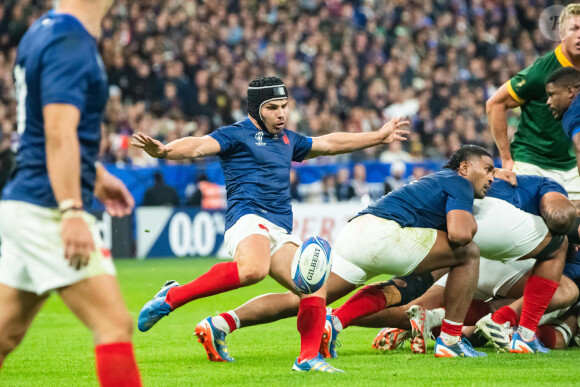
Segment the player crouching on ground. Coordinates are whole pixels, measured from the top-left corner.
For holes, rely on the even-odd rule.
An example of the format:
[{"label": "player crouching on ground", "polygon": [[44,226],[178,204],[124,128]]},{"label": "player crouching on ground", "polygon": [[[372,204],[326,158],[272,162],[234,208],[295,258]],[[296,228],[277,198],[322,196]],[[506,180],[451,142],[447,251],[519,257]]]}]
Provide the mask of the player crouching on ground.
[{"label": "player crouching on ground", "polygon": [[[289,268],[301,240],[292,235],[292,212],[289,186],[291,161],[300,162],[307,158],[345,153],[403,139],[408,132],[400,129],[409,123],[395,118],[375,132],[361,133],[335,133],[324,136],[310,138],[285,129],[288,112],[288,92],[281,79],[274,77],[260,77],[250,83],[248,91],[248,119],[223,127],[204,137],[186,137],[165,145],[141,133],[133,135],[133,145],[142,148],[152,157],[174,159],[199,158],[218,155],[225,175],[227,195],[225,246],[234,261],[215,264],[209,271],[193,281],[181,286],[173,281],[165,285],[159,293],[141,309],[138,328],[142,331],[147,331],[164,316],[191,301],[257,283],[269,275],[288,289],[294,290]],[[309,295],[301,294],[297,325],[301,338],[301,352],[294,365],[295,370],[333,372],[338,371],[319,357],[318,350],[325,323],[326,287]],[[196,334],[212,361],[234,361],[229,355],[224,341],[225,335],[237,327],[236,317],[230,313],[223,313],[215,318],[207,317],[196,328]]]}]

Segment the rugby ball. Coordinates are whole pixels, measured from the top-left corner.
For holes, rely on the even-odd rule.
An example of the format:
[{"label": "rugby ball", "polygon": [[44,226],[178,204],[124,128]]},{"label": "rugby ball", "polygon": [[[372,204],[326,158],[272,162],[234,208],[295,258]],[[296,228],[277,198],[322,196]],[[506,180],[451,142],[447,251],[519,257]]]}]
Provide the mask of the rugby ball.
[{"label": "rugby ball", "polygon": [[329,243],[325,240],[319,237],[311,237],[304,241],[297,250],[294,256],[291,268],[291,274],[294,286],[300,292],[306,294],[310,294],[315,292],[321,288],[327,279],[331,269],[331,248]]}]

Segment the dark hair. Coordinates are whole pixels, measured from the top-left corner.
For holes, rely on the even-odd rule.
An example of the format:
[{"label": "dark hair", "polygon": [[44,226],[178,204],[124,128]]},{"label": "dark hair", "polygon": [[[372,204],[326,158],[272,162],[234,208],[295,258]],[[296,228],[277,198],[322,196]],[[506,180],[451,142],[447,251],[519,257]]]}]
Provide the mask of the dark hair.
[{"label": "dark hair", "polygon": [[546,80],[545,85],[552,83],[558,86],[564,87],[571,86],[575,88],[580,88],[580,71],[573,67],[564,67],[553,72]]},{"label": "dark hair", "polygon": [[449,160],[443,167],[449,169],[456,171],[459,169],[461,162],[466,161],[471,157],[474,156],[480,157],[487,156],[493,159],[492,155],[484,148],[476,145],[472,145],[466,144],[459,149],[453,153]]}]

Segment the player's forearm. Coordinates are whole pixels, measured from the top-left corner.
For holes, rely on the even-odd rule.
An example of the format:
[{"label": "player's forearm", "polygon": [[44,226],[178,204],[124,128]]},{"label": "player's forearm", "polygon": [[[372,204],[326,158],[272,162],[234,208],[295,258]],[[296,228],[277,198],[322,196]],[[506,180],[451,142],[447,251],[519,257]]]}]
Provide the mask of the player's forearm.
[{"label": "player's forearm", "polygon": [[501,159],[511,159],[510,145],[508,137],[507,109],[505,105],[498,103],[487,103],[487,112],[491,131],[496,144],[500,153]]},{"label": "player's forearm", "polygon": [[43,107],[43,113],[46,148],[47,170],[53,192],[57,202],[61,203],[66,200],[75,207],[82,205],[81,188],[81,167],[80,146],[77,134],[77,127],[80,120],[80,110],[72,105],[62,104],[51,104]]},{"label": "player's forearm", "polygon": [[201,142],[201,138],[197,137],[184,137],[173,141],[167,144],[166,146],[171,149],[167,154],[165,158],[172,160],[179,160],[204,157],[207,155],[202,151]]},{"label": "player's forearm", "polygon": [[375,146],[381,144],[385,137],[380,132],[354,133],[344,133],[339,133],[326,134],[325,139],[328,145],[326,152],[326,154],[330,155],[343,154]]},{"label": "player's forearm", "polygon": [[53,133],[53,135],[46,135],[46,142],[47,170],[53,192],[57,202],[61,203],[66,200],[74,200],[74,206],[82,206],[80,167],[80,146],[76,134],[72,136],[68,136],[58,133]]}]

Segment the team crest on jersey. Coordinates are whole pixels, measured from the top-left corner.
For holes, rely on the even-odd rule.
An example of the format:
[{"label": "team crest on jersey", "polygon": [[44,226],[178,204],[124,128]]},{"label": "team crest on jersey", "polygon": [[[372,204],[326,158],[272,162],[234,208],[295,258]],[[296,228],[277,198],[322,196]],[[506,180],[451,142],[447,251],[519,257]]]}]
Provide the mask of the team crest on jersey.
[{"label": "team crest on jersey", "polygon": [[255,138],[257,142],[256,143],[257,146],[265,146],[266,144],[267,143],[263,142],[263,133],[264,132],[260,131],[255,134]]},{"label": "team crest on jersey", "polygon": [[289,140],[286,134],[284,134],[283,137],[283,142],[287,145],[289,145]]}]

